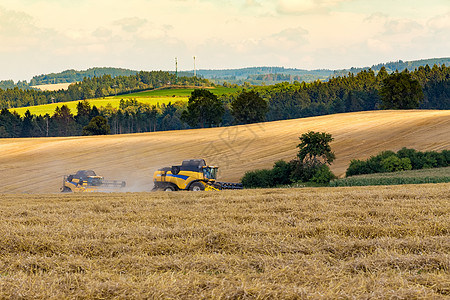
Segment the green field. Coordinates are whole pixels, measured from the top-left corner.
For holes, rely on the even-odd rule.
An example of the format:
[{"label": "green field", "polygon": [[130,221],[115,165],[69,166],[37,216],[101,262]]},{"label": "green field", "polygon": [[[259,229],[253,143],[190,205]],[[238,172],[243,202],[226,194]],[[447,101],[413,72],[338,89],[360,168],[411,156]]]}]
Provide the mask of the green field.
[{"label": "green field", "polygon": [[[136,98],[147,97],[189,97],[194,89],[195,88],[183,88],[181,89],[162,89],[152,90],[141,92],[131,94],[129,95]],[[225,94],[238,92],[239,88],[228,88],[219,86],[214,88],[208,88],[212,93],[219,96]],[[115,97],[123,97],[123,95]]]},{"label": "green field", "polygon": [[[152,90],[135,93],[125,94],[93,99],[88,99],[91,105],[91,106],[104,107],[110,104],[115,108],[119,107],[120,100],[134,99],[140,102],[152,105],[173,103],[179,101],[187,101],[194,88],[187,88],[185,89],[166,89]],[[43,115],[47,114],[52,115],[57,106],[67,105],[70,109],[72,113],[76,114],[76,106],[79,101],[72,101],[68,102],[61,102],[57,103],[34,106],[15,108],[10,110],[15,111],[20,115],[23,116],[27,110],[30,110],[31,114],[38,115]],[[209,89],[213,93],[219,96],[224,94],[237,92],[238,88],[232,88],[218,87]]]},{"label": "green field", "polygon": [[331,186],[358,186],[381,185],[415,184],[428,183],[439,183],[450,182],[450,166],[445,168],[437,168],[416,170],[386,173],[382,173],[363,175],[353,176],[336,180],[330,183]]}]

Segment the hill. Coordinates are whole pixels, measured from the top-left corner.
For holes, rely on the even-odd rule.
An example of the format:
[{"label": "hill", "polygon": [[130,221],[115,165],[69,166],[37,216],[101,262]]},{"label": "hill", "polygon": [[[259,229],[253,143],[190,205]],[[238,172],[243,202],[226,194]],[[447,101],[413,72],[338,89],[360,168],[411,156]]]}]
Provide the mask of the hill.
[{"label": "hill", "polygon": [[333,76],[346,76],[349,72],[355,74],[360,72],[364,70],[372,69],[373,71],[377,72],[383,67],[385,67],[387,72],[390,73],[397,71],[395,70],[402,71],[408,69],[409,71],[413,71],[417,68],[428,65],[430,68],[436,65],[440,66],[444,65],[449,66],[450,64],[450,57],[448,58],[438,58],[426,59],[410,61],[405,61],[399,60],[399,61],[377,64],[370,67],[354,68],[341,70],[337,70],[333,72]]},{"label": "hill", "polygon": [[125,179],[130,191],[145,191],[151,189],[153,171],[158,168],[180,163],[183,159],[204,157],[210,164],[219,165],[219,180],[238,181],[247,170],[268,168],[279,159],[289,160],[295,157],[299,136],[309,130],[330,132],[335,139],[332,146],[337,158],[332,167],[333,172],[342,177],[351,159],[364,159],[383,150],[397,150],[403,147],[408,147],[423,151],[450,149],[450,140],[447,135],[450,130],[450,111],[409,110],[411,111],[375,111],[341,114],[231,127],[159,132],[139,134],[88,137],[3,139],[0,148],[0,193],[39,193],[58,192],[63,175],[82,169],[94,169],[99,174],[111,179]]},{"label": "hill", "polygon": [[62,72],[58,73],[44,74],[33,77],[30,82],[30,85],[44,85],[62,83],[71,83],[81,81],[86,78],[100,77],[104,75],[110,75],[111,77],[135,75],[138,71],[120,68],[102,67],[96,67],[94,68],[90,68],[86,70],[66,70]]},{"label": "hill", "polygon": [[[334,76],[346,76],[349,72],[355,74],[361,71],[371,69],[377,72],[383,67],[390,73],[396,70],[401,71],[407,69],[411,71],[421,66],[446,65],[450,65],[450,57],[445,58],[435,58],[407,61],[400,60],[393,62],[382,63],[370,66],[360,67],[352,67],[348,69],[337,70],[325,69],[308,70],[304,69],[279,67],[274,66],[252,67],[232,69],[200,69],[196,71],[198,76],[209,80],[218,84],[225,82],[233,84],[243,84],[246,82],[256,85],[298,81],[311,82],[318,80],[325,81]],[[120,68],[104,67],[97,67],[84,70],[66,70],[58,73],[44,74],[34,76],[29,83],[22,81],[15,83],[11,80],[6,80],[0,81],[0,88],[3,89],[18,87],[22,89],[28,89],[33,86],[46,85],[50,85],[44,88],[60,88],[58,87],[52,87],[51,84],[79,82],[86,78],[100,77],[104,75],[109,75],[113,78],[119,76],[127,76],[134,75],[140,71]],[[193,77],[195,71],[190,70],[177,72],[179,77]],[[168,72],[174,75],[174,70]]]}]

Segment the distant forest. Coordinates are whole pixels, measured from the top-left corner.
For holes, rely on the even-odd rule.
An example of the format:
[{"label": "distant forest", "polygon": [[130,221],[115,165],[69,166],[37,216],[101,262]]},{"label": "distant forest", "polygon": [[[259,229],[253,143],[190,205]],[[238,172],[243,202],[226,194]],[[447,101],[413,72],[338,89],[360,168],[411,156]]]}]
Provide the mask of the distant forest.
[{"label": "distant forest", "polygon": [[196,86],[201,87],[212,85],[208,80],[196,77],[179,77],[167,72],[159,71],[146,72],[142,71],[134,75],[113,77],[110,75],[104,75],[99,77],[85,78],[81,81],[70,85],[67,90],[51,91],[42,91],[34,89],[21,89],[17,87],[10,89],[0,89],[0,109],[31,106],[59,102],[63,102],[103,97],[113,95],[119,95],[125,93],[157,88],[164,86],[173,84],[185,86]]},{"label": "distant forest", "polygon": [[[32,115],[28,111],[23,118],[15,113],[11,113],[7,108],[14,104],[27,102],[24,97],[28,96],[37,98],[44,97],[43,102],[48,101],[48,92],[27,91],[16,88],[12,90],[0,91],[0,97],[3,108],[0,113],[0,137],[25,137],[81,135],[85,127],[95,118],[101,117],[109,129],[108,133],[115,134],[184,129],[192,128],[183,122],[181,117],[187,106],[187,102],[177,102],[159,106],[152,106],[132,100],[122,101],[119,108],[105,107],[91,107],[87,101],[79,101],[76,112],[72,112],[64,105],[56,109],[53,115],[38,116]],[[268,110],[264,117],[266,121],[281,120],[339,113],[380,109],[381,99],[380,93],[385,79],[394,78],[397,73],[388,73],[385,67],[381,67],[380,71],[363,70],[356,74],[350,73],[344,76],[331,77],[327,82],[316,81],[311,83],[301,82],[286,82],[268,86],[246,86],[247,90],[254,90],[268,103]],[[116,88],[121,91],[131,88],[150,86],[155,87],[161,84],[176,80],[172,74],[161,72],[148,72],[126,77],[119,76],[113,79],[108,75],[92,79],[85,79],[66,92],[61,92],[53,95],[75,99],[101,97],[106,93],[114,93]],[[411,72],[404,70],[413,79],[418,81],[423,92],[423,100],[419,107],[423,109],[450,109],[450,68],[443,65],[426,66],[422,66]],[[224,109],[220,126],[228,126],[236,124],[231,112],[231,104],[245,89],[235,93],[222,95],[220,99]],[[183,83],[200,86],[210,84],[206,79],[198,79],[191,77],[178,79]],[[7,98],[14,94],[16,98]]]},{"label": "distant forest", "polygon": [[[355,75],[361,71],[370,69],[377,72],[383,67],[390,73],[407,69],[411,71],[422,66],[445,65],[450,66],[450,58],[434,58],[429,59],[410,61],[402,61],[402,60],[374,65],[370,67],[355,68],[339,70],[322,69],[314,70],[308,70],[292,68],[276,67],[252,67],[236,69],[211,70],[201,69],[196,71],[197,77],[208,79],[213,83],[222,85],[224,83],[235,85],[244,85],[245,83],[253,85],[269,85],[284,82],[313,82],[318,80],[327,81],[332,77],[345,76],[351,73]],[[105,75],[109,75],[113,78],[120,76],[129,76],[138,74],[140,71],[118,68],[98,68],[98,67],[80,71],[74,70],[67,70],[60,73],[53,73],[44,75],[34,76],[29,83],[26,81],[20,81],[16,83],[11,80],[0,81],[0,89],[12,89],[15,87],[22,89],[31,89],[34,85],[80,82],[87,78],[101,77]],[[177,73],[179,77],[194,77],[194,71],[182,71]],[[169,74],[175,75],[175,71],[168,71]]]},{"label": "distant forest", "polygon": [[[26,81],[19,81],[15,84],[13,80],[6,80],[0,81],[0,89],[12,89],[16,87],[23,89],[32,89],[33,86],[50,84],[67,83],[74,83],[83,81],[85,79],[90,79],[103,77],[104,75],[108,75],[112,78],[119,77],[129,77],[138,74],[142,72],[147,73],[152,73],[150,72],[140,71],[118,68],[97,67],[81,71],[73,70],[67,70],[59,73],[41,74],[43,75],[34,76],[29,83]],[[178,72],[178,77],[193,77],[193,73],[189,72]],[[174,72],[161,72],[171,74],[175,76]]]},{"label": "distant forest", "polygon": [[430,66],[436,65],[439,66],[445,65],[450,67],[450,58],[432,58],[434,59],[429,59],[410,61],[403,61],[401,60],[394,62],[385,63],[374,65],[370,67],[359,68],[355,68],[333,71],[333,77],[344,76],[350,73],[356,74],[364,70],[368,70],[370,69],[377,72],[384,67],[388,73],[390,73],[407,69],[410,70],[414,70],[422,66],[423,67],[427,65]]}]

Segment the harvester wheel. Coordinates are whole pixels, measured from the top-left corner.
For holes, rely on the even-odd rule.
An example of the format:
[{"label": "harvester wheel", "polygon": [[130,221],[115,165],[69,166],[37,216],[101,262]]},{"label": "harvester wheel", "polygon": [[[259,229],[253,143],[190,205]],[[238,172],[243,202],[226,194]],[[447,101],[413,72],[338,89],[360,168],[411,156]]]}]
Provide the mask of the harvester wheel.
[{"label": "harvester wheel", "polygon": [[205,190],[205,185],[201,182],[195,182],[191,184],[189,188],[190,191],[201,191]]},{"label": "harvester wheel", "polygon": [[165,188],[164,186],[164,191],[175,191],[175,189],[171,186],[166,186]]}]

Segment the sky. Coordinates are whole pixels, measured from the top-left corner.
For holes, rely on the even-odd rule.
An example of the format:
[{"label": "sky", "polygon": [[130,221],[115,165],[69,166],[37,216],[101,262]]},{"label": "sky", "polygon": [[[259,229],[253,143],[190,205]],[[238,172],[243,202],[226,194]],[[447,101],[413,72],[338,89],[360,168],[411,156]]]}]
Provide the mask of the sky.
[{"label": "sky", "polygon": [[403,61],[450,56],[450,0],[175,0],[0,0],[0,80],[30,80],[33,76],[71,69],[84,70],[93,67],[117,67],[138,70],[175,70],[175,57],[178,62],[178,70],[193,70],[194,66],[198,69],[227,69],[257,66],[278,66],[303,69],[338,69],[369,66],[376,64],[399,60]]}]

